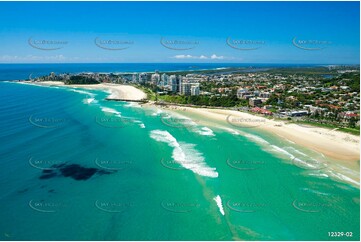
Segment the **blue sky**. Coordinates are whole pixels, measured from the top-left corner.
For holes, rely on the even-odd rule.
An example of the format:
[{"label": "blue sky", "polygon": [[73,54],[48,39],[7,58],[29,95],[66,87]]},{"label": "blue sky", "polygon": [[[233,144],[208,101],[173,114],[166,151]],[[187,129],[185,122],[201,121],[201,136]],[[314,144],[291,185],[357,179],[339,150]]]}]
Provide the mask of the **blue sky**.
[{"label": "blue sky", "polygon": [[100,2],[0,2],[0,63],[61,63],[140,62],[183,62],[266,63],[334,64],[359,64],[360,54],[360,6],[358,2]]}]

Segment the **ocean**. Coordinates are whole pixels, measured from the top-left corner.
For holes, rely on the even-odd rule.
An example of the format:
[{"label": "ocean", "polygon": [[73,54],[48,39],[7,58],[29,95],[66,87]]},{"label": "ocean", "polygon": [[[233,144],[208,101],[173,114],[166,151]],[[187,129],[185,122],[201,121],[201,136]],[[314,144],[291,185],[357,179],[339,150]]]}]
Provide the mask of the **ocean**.
[{"label": "ocean", "polygon": [[[322,155],[300,147],[289,141],[263,133],[257,129],[236,127],[229,125],[205,125],[198,121],[199,117],[186,118],[175,112],[170,112],[151,107],[144,107],[136,103],[105,101],[106,92],[77,88],[45,87],[0,81],[0,151],[2,168],[0,172],[0,240],[360,240],[360,190],[357,186],[333,177],[326,167],[316,163],[311,165],[304,160],[326,160]],[[124,72],[129,71],[180,70],[189,68],[193,64],[141,64],[138,69],[134,63],[128,66],[63,64],[59,65],[0,65],[0,80],[16,80],[28,77],[30,72],[38,75],[53,72]],[[226,64],[220,64],[198,68],[222,68]],[[336,237],[334,232],[343,232]]]}]

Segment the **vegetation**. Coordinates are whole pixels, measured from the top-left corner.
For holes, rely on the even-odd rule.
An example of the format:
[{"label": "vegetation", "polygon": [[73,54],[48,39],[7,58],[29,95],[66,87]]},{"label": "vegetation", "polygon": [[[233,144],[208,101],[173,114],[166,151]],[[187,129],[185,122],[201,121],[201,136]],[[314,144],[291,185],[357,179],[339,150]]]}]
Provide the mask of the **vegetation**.
[{"label": "vegetation", "polygon": [[308,121],[299,121],[294,123],[299,124],[304,124],[314,126],[331,129],[336,129],[336,127],[338,131],[341,131],[355,135],[360,135],[360,127],[356,127],[352,128],[348,127],[340,127],[339,125],[335,125],[331,124],[323,123]]},{"label": "vegetation", "polygon": [[236,95],[224,96],[218,96],[220,97],[215,96],[209,97],[211,96],[193,96],[173,95],[160,95],[159,97],[158,95],[158,100],[170,103],[183,104],[187,104],[201,106],[225,107],[230,107],[239,106],[243,104],[242,100],[239,100]]},{"label": "vegetation", "polygon": [[[298,67],[285,67],[267,68],[235,67],[215,70],[194,70],[174,72],[166,72],[168,76],[173,74],[180,78],[190,82],[198,83],[202,95],[188,96],[170,92],[169,86],[165,86],[158,81],[154,81],[149,74],[145,78],[136,79],[133,74],[89,74],[85,73],[76,75],[66,74],[56,75],[52,73],[48,76],[40,77],[37,81],[64,81],[66,85],[77,84],[97,84],[102,82],[113,83],[131,83],[145,92],[149,100],[172,104],[214,107],[241,108],[245,111],[250,110],[248,98],[253,97],[261,98],[269,111],[273,112],[273,118],[307,123],[307,124],[331,128],[338,128],[339,130],[355,134],[359,134],[360,75],[358,66],[333,66],[327,67],[317,66],[309,67],[302,66]],[[288,117],[284,114],[292,111],[308,110],[308,115],[300,117]],[[238,89],[249,97],[236,98]]]},{"label": "vegetation", "polygon": [[85,76],[75,75],[70,77],[69,80],[65,80],[64,83],[64,84],[68,85],[77,84],[99,84],[100,82],[95,79],[91,77]]}]

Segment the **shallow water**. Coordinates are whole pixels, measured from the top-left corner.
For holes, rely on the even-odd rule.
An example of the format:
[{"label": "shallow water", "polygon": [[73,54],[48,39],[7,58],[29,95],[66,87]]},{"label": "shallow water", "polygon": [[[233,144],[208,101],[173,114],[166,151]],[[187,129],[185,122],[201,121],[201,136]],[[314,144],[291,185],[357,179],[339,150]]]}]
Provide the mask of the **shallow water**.
[{"label": "shallow water", "polygon": [[[0,149],[2,170],[0,168],[0,239],[5,240],[231,240],[235,239],[256,240],[359,240],[359,188],[331,177],[321,166],[310,167],[298,160],[321,159],[320,155],[298,147],[290,142],[264,134],[254,129],[225,129],[202,125],[194,121],[177,122],[177,118],[154,108],[143,108],[137,104],[105,101],[106,93],[79,89],[51,88],[0,82]],[[353,236],[330,238],[328,232],[351,232]],[[64,164],[72,170],[61,171]],[[43,174],[54,174],[41,180]]]}]

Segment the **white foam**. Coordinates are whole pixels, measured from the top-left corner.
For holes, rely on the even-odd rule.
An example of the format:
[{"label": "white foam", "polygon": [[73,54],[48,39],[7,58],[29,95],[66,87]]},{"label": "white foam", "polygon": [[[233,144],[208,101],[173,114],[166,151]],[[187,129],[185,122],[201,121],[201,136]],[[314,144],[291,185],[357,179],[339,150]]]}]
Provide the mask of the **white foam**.
[{"label": "white foam", "polygon": [[232,134],[236,135],[240,135],[240,133],[236,130],[230,128],[224,127],[220,127],[223,129],[231,133]]},{"label": "white foam", "polygon": [[328,178],[329,176],[327,174],[323,173],[318,173],[315,172],[311,173],[307,173],[310,175],[318,177],[323,177]]},{"label": "white foam", "polygon": [[98,103],[98,102],[95,98],[91,97],[92,98],[87,98],[83,100],[83,103],[88,104],[94,103]]},{"label": "white foam", "polygon": [[88,97],[84,99],[83,98],[83,103],[85,104],[98,103],[98,102],[95,98],[95,94],[84,90],[81,90],[73,88],[72,89],[68,89],[66,90],[70,90],[70,91],[78,93],[87,95]]},{"label": "white foam", "polygon": [[[144,123],[140,120],[137,119],[133,117],[129,117],[123,116],[123,118],[129,120],[129,122],[138,124],[139,127],[143,129],[146,127]],[[119,113],[119,117],[121,117],[120,115],[120,111]]]},{"label": "white foam", "polygon": [[288,156],[292,159],[296,158],[292,155],[292,154],[281,148],[277,146],[273,145],[270,146],[275,150],[273,151],[276,151],[280,153]]},{"label": "white foam", "polygon": [[342,172],[350,175],[358,177],[360,176],[360,172],[358,171],[353,170],[341,165],[337,164],[334,165],[337,167],[337,170],[340,169],[342,170]]},{"label": "white foam", "polygon": [[220,213],[224,216],[225,214],[222,203],[221,197],[218,195],[212,199],[215,201],[216,201],[216,203],[219,209]]},{"label": "white foam", "polygon": [[329,175],[333,177],[342,181],[346,181],[356,185],[359,186],[360,186],[360,183],[344,175],[337,172],[331,171],[329,171]]},{"label": "white foam", "polygon": [[207,165],[203,156],[203,154],[196,150],[194,144],[183,143],[179,143],[168,131],[158,130],[153,130],[150,134],[151,138],[159,142],[167,143],[169,147],[173,147],[172,158],[183,167],[192,171],[197,174],[202,176],[214,178],[218,177],[218,173],[215,168],[212,168]]},{"label": "white foam", "polygon": [[[307,167],[315,169],[319,167],[316,166],[309,163],[311,162],[306,162],[298,158],[296,158],[295,157],[294,162],[297,162],[303,165],[303,166],[307,166]],[[316,162],[314,163],[320,163],[316,160],[312,159],[314,161]]]},{"label": "white foam", "polygon": [[153,116],[157,116],[162,113],[164,112],[160,109],[156,109],[158,110],[151,115]]},{"label": "white foam", "polygon": [[321,177],[325,177],[328,178],[329,176],[327,174],[321,173],[317,176]]},{"label": "white foam", "polygon": [[94,94],[90,92],[82,90],[74,89],[68,89],[70,90],[74,92],[75,92],[88,95],[90,96],[94,96]]},{"label": "white foam", "polygon": [[200,129],[196,129],[198,130],[194,131],[201,135],[206,136],[215,136],[215,135],[211,129],[207,127],[203,127]]},{"label": "white foam", "polygon": [[160,130],[154,130],[150,132],[150,137],[156,140],[156,141],[168,143],[170,146],[174,147],[179,146],[178,142],[177,141],[169,132]]},{"label": "white foam", "polygon": [[131,108],[142,108],[140,104],[139,106],[139,103],[135,102],[129,102],[125,104],[124,107]]},{"label": "white foam", "polygon": [[290,140],[285,138],[285,140],[292,144],[296,144],[296,143]]},{"label": "white foam", "polygon": [[269,142],[268,142],[262,138],[256,135],[250,134],[245,133],[244,136],[253,141],[264,144],[269,144]]},{"label": "white foam", "polygon": [[303,156],[308,157],[308,155],[298,150],[293,147],[289,146],[290,147],[286,147],[286,148],[291,150]]},{"label": "white foam", "polygon": [[[181,120],[188,126],[195,126],[198,124],[196,123],[192,120],[192,119],[177,113],[173,113],[170,115],[169,113],[170,118],[174,117]],[[184,122],[185,121],[187,122]]]},{"label": "white foam", "polygon": [[101,107],[101,110],[106,113],[109,113],[114,114],[119,117],[121,117],[121,112],[118,111],[114,109],[107,107]]},{"label": "white foam", "polygon": [[357,186],[360,186],[360,182],[351,178],[352,177],[359,177],[359,172],[355,171],[352,170],[340,165],[334,164],[332,165],[338,167],[337,169],[341,168],[343,173],[347,173],[345,174],[343,174],[339,172],[334,170],[331,166],[321,172],[322,171],[317,172],[309,173],[309,175],[320,177],[324,177],[328,178],[328,177],[344,182],[351,183]]},{"label": "white foam", "polygon": [[[164,113],[161,115],[161,119],[163,120],[171,126],[172,126],[172,124],[176,126],[181,126],[183,125],[185,127],[194,127],[198,125],[191,119],[182,115],[174,113]],[[167,121],[164,120],[169,120]],[[155,116],[154,114],[153,116]]]},{"label": "white foam", "polygon": [[321,195],[324,195],[327,196],[331,194],[327,193],[326,193],[318,191],[313,189],[307,188],[303,188],[302,190],[310,192]]}]

